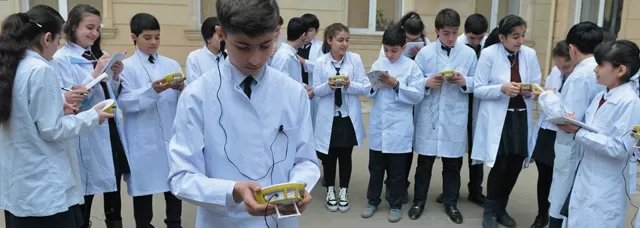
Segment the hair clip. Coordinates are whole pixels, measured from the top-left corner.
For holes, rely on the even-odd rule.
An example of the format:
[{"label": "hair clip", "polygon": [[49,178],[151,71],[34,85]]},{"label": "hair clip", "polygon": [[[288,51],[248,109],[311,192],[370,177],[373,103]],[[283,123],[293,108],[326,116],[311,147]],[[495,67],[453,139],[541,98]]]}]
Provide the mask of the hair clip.
[{"label": "hair clip", "polygon": [[42,25],[34,21],[28,21],[32,23],[33,23],[39,27],[40,28],[42,28]]}]

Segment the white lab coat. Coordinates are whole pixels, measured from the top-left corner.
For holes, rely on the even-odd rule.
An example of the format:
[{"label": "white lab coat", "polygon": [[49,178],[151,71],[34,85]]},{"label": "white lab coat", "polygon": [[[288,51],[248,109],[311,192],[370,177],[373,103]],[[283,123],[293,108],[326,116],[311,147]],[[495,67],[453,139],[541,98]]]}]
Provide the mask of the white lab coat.
[{"label": "white lab coat", "polygon": [[302,66],[297,56],[297,49],[285,42],[280,45],[278,50],[273,57],[273,58],[269,65],[273,68],[289,76],[296,81],[302,84]]},{"label": "white lab coat", "polygon": [[[179,101],[174,131],[170,146],[169,158],[170,170],[169,181],[172,193],[181,199],[188,201],[198,206],[196,227],[242,228],[265,227],[265,218],[260,216],[252,217],[245,210],[244,204],[235,204],[233,198],[233,188],[236,182],[261,178],[255,182],[263,187],[286,182],[307,183],[306,190],[310,192],[321,175],[314,148],[313,135],[306,90],[286,75],[270,67],[266,67],[266,73],[256,79],[257,83],[252,90],[251,101],[247,98],[240,85],[245,76],[226,60],[221,66],[222,78],[217,71],[211,71],[185,89]],[[279,228],[298,228],[298,219],[294,217],[277,221]],[[269,227],[276,227],[276,220],[268,216]],[[275,168],[269,171],[275,159]]]},{"label": "white lab coat", "polygon": [[[549,199],[550,203],[550,213],[552,217],[560,217],[560,211],[571,189],[579,160],[582,155],[579,149],[575,147],[574,134],[570,134],[563,131],[558,131],[556,135],[556,140],[554,146],[555,154],[553,179],[550,191]],[[560,95],[561,102],[563,107],[559,108],[566,113],[574,113],[577,120],[583,121],[586,111],[596,94],[604,90],[603,86],[597,84],[596,77],[593,70],[597,65],[595,58],[591,57],[580,62],[566,80]],[[540,107],[546,111],[553,108],[545,106],[543,101],[539,103],[544,104]]]},{"label": "white lab coat", "polygon": [[304,66],[305,72],[309,73],[309,83],[312,84],[312,79],[313,71],[315,67],[316,60],[321,56],[325,54],[322,51],[322,47],[323,43],[321,40],[315,39],[311,41],[311,46],[310,50],[309,57],[305,62]]},{"label": "white lab coat", "polygon": [[99,118],[97,113],[92,110],[82,112],[76,115],[63,115],[63,98],[61,94],[58,81],[59,73],[52,64],[34,51],[28,50],[26,55],[20,62],[15,76],[11,102],[12,110],[8,121],[0,125],[0,146],[3,150],[0,154],[0,209],[8,211],[17,217],[38,216],[48,216],[67,211],[71,206],[83,203],[84,188],[81,184],[77,155],[75,148],[69,146],[68,140],[73,140],[81,134],[89,132],[99,126]]},{"label": "white lab coat", "polygon": [[[559,93],[558,91],[562,85],[562,78],[563,76],[559,69],[555,66],[554,66],[545,81],[544,87],[553,89],[554,92]],[[545,120],[549,117],[543,112],[540,112],[536,126],[536,130],[541,128],[554,131],[557,131],[558,129],[556,125]],[[538,131],[535,131],[532,139],[533,142],[537,142]],[[535,149],[535,144],[534,147]]]},{"label": "white lab coat", "polygon": [[[113,158],[110,137],[109,124],[104,124],[97,129],[82,135],[79,137],[76,145],[80,159],[80,167],[83,186],[85,187],[85,195],[93,195],[117,191]],[[54,56],[59,67],[60,73],[64,88],[71,88],[73,85],[84,84],[94,79],[91,75],[94,69],[92,63],[81,56],[87,50],[69,41],[64,47],[58,50]],[[95,105],[105,100],[104,90],[100,84],[96,84],[93,88],[88,88],[92,91],[87,99],[80,107],[81,111],[89,110]],[[126,151],[126,138],[124,132],[123,119],[118,108],[114,115],[120,138]],[[110,98],[116,100],[117,92],[121,82],[109,79],[107,85]]]},{"label": "white lab coat", "polygon": [[[475,132],[475,127],[477,123],[477,116],[481,99],[474,97],[472,110],[472,139]],[[469,43],[465,33],[463,34],[458,37],[456,42],[461,43],[465,45]],[[487,37],[486,34],[481,42],[481,48],[483,48]],[[476,69],[472,70],[475,71],[475,70]],[[475,49],[474,52],[475,54]]]},{"label": "white lab coat", "polygon": [[[576,134],[576,145],[584,152],[577,172],[569,207],[568,227],[600,228],[605,227],[624,227],[627,208],[628,194],[635,194],[636,180],[636,160],[633,154],[636,140],[629,136],[629,132],[636,125],[640,125],[640,119],[636,118],[640,110],[640,99],[637,92],[634,88],[633,82],[629,82],[612,89],[608,93],[604,91],[596,95],[585,113],[585,123],[595,128],[599,133],[590,132],[581,128]],[[598,109],[599,102],[604,95],[605,103]]]},{"label": "white lab coat", "polygon": [[[483,49],[482,54],[478,62],[474,78],[474,96],[481,99],[478,115],[477,124],[475,130],[473,147],[471,156],[473,160],[486,163],[488,167],[493,167],[496,159],[510,97],[501,92],[501,86],[505,83],[509,83],[511,78],[511,65],[507,57],[508,53],[502,44],[498,43]],[[541,80],[541,72],[535,50],[523,45],[520,50],[518,62],[520,75],[522,83],[535,83],[539,84]],[[533,96],[528,98],[524,98],[527,109],[528,127],[528,135],[531,136],[536,129],[533,123],[532,117],[533,113]],[[531,137],[529,137],[528,144],[528,156],[525,162],[525,167],[528,167],[534,144]]]},{"label": "white lab coat", "polygon": [[167,159],[168,145],[172,134],[171,130],[175,116],[179,92],[170,88],[160,93],[156,92],[151,86],[152,82],[158,80],[168,74],[181,71],[180,65],[176,61],[154,53],[155,64],[148,63],[148,56],[137,49],[133,55],[124,60],[125,67],[120,76],[122,81],[123,88],[118,102],[124,113],[126,134],[129,140],[127,154],[131,172],[127,179],[130,196],[141,196],[170,191],[167,181],[169,170]]},{"label": "white lab coat", "polygon": [[441,48],[441,42],[438,40],[421,49],[414,60],[422,70],[424,77],[419,83],[423,91],[426,87],[426,79],[440,72],[447,70],[454,70],[459,72],[466,78],[466,88],[445,81],[440,89],[426,89],[424,99],[416,106],[414,115],[416,129],[414,146],[414,150],[421,155],[454,158],[462,157],[467,152],[467,137],[461,137],[467,128],[469,105],[469,95],[473,90],[473,78],[477,61],[477,57],[473,49],[465,45],[457,45],[452,48],[449,57],[446,51]]},{"label": "white lab coat", "polygon": [[189,53],[186,62],[186,83],[189,84],[193,82],[200,77],[200,76],[213,69],[216,69],[219,61],[224,60],[223,52],[220,52],[217,54],[212,53],[205,44],[204,47],[200,48]]},{"label": "white lab coat", "polygon": [[402,56],[397,60],[391,63],[386,57],[379,59],[373,63],[371,70],[388,71],[389,75],[396,78],[399,83],[397,90],[387,85],[377,90],[372,90],[367,96],[374,99],[373,107],[370,116],[370,130],[369,149],[379,151],[385,153],[411,153],[413,140],[414,126],[412,119],[406,116],[412,116],[413,106],[422,100],[424,87],[420,85],[419,81],[423,81],[422,71],[414,61],[407,57]]},{"label": "white lab coat", "polygon": [[[317,151],[327,154],[329,149],[333,119],[337,115],[338,111],[334,101],[335,92],[328,84],[328,78],[336,75],[336,70],[332,62],[331,51],[318,58],[314,72],[313,84],[314,94],[316,98],[316,119],[314,128],[315,142]],[[366,75],[360,55],[351,52],[347,52],[341,61],[344,61],[340,70],[340,74],[344,76],[348,76],[350,81],[350,85],[347,89],[342,88],[343,104],[340,109],[343,117],[349,116],[352,122],[356,135],[359,147],[363,146],[366,135],[362,119],[360,95],[367,95],[370,91],[371,85]]]},{"label": "white lab coat", "polygon": [[[378,59],[379,58],[386,58],[384,51],[384,45],[382,45],[380,51]],[[426,37],[424,37],[425,46],[429,45],[431,43],[429,39]],[[405,55],[405,56],[411,58],[415,56],[411,56]]]}]

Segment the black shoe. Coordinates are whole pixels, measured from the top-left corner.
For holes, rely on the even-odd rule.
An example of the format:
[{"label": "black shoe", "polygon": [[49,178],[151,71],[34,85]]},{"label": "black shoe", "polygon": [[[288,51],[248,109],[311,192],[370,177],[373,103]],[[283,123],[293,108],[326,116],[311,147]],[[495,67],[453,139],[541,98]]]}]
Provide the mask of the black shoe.
[{"label": "black shoe", "polygon": [[499,204],[495,201],[489,200],[485,200],[485,204],[484,208],[483,217],[482,227],[485,228],[498,228],[497,215],[497,214],[499,210]]},{"label": "black shoe", "polygon": [[416,202],[418,203],[414,203],[412,207],[409,210],[408,215],[411,220],[416,220],[420,217],[423,212],[425,204],[424,202]]},{"label": "black shoe", "polygon": [[471,202],[481,207],[484,207],[485,197],[484,195],[480,194],[469,194],[468,199]]},{"label": "black shoe", "polygon": [[549,225],[549,217],[547,216],[543,216],[537,215],[534,221],[534,222],[531,226],[531,228],[544,228],[548,223]]},{"label": "black shoe", "polygon": [[499,224],[508,228],[515,228],[517,225],[516,221],[505,211],[503,211],[498,218],[498,222]]},{"label": "black shoe", "polygon": [[443,193],[442,193],[437,197],[436,202],[442,204],[443,202]]},{"label": "black shoe", "polygon": [[445,211],[451,221],[457,224],[462,224],[463,222],[463,217],[459,209],[455,206],[445,206]]},{"label": "black shoe", "polygon": [[551,217],[550,216],[549,223],[549,228],[560,228],[562,227],[563,219],[559,219]]}]

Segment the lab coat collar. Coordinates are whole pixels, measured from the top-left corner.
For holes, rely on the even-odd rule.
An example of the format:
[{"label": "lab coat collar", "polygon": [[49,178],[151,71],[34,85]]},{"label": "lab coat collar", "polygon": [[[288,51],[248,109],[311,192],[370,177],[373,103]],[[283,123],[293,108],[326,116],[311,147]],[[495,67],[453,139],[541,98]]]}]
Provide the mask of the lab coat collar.
[{"label": "lab coat collar", "polygon": [[349,53],[348,52],[346,53],[345,54],[342,58],[342,59],[338,61],[334,60],[331,54],[331,52],[327,53],[330,56],[328,56],[331,61],[332,64],[340,64],[344,62],[346,58],[346,57]]},{"label": "lab coat collar", "polygon": [[26,52],[26,56],[31,57],[42,60],[43,61],[48,64],[50,64],[50,62],[51,61],[47,60],[38,53],[32,50],[29,50],[29,48]]},{"label": "lab coat collar", "polygon": [[625,83],[607,91],[605,89],[605,92],[603,96],[606,101],[615,104],[619,101],[625,97],[630,96],[636,96],[638,95],[634,92],[634,88],[633,81],[632,81]]},{"label": "lab coat collar", "polygon": [[[149,55],[141,51],[140,49],[136,48],[136,52],[135,52],[138,57],[144,62],[149,62],[147,61],[149,56]],[[157,52],[155,53],[153,53],[152,55],[154,58],[156,64],[159,60],[159,56]]]},{"label": "lab coat collar", "polygon": [[287,51],[288,54],[295,57],[297,54],[297,49],[296,49],[292,46],[286,42],[283,42],[280,47],[281,48]]},{"label": "lab coat collar", "polygon": [[[240,85],[243,81],[248,75],[244,75],[240,70],[231,63],[229,58],[226,58],[223,63],[229,68],[232,75],[232,77],[235,83],[235,85]],[[265,64],[260,71],[260,72],[255,75],[251,75],[254,79],[257,84],[259,84],[264,77],[264,76],[266,72],[266,64]]]},{"label": "lab coat collar", "polygon": [[[587,65],[585,64],[596,63],[595,59],[592,55],[591,57],[584,59],[579,63],[576,66],[574,70],[574,72],[581,67]],[[591,70],[593,70],[592,68]]]},{"label": "lab coat collar", "polygon": [[76,54],[80,56],[82,56],[86,51],[90,51],[90,48],[86,48],[86,49],[72,42],[67,42],[65,46],[74,54]]}]

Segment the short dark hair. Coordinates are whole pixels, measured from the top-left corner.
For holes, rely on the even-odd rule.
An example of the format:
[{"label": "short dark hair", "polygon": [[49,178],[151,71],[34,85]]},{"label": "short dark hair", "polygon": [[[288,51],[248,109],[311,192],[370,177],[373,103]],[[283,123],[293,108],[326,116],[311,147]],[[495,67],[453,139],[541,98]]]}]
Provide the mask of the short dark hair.
[{"label": "short dark hair", "polygon": [[396,25],[390,25],[384,32],[382,39],[382,43],[383,45],[396,46],[404,46],[406,43],[406,35],[403,29],[400,27]]},{"label": "short dark hair", "polygon": [[304,21],[299,17],[294,17],[289,20],[287,27],[287,40],[290,41],[294,41],[298,39],[302,36],[308,31],[308,27]]},{"label": "short dark hair", "polygon": [[453,27],[459,27],[460,25],[460,17],[458,13],[454,10],[449,8],[446,8],[442,10],[436,15],[435,22],[435,28],[439,30],[444,28],[448,26]]},{"label": "short dark hair", "polygon": [[218,21],[217,17],[209,17],[202,23],[201,28],[201,33],[205,43],[208,43],[208,41],[215,33],[215,27],[218,26]]},{"label": "short dark hair", "polygon": [[572,45],[576,47],[580,52],[586,54],[590,54],[594,53],[596,46],[603,42],[603,32],[601,28],[592,22],[584,21],[586,22],[581,22],[572,26],[567,35],[565,39],[568,45]]},{"label": "short dark hair", "polygon": [[466,20],[464,25],[465,33],[479,34],[483,34],[487,32],[488,28],[488,22],[486,18],[486,17],[481,14],[476,13],[469,16]]},{"label": "short dark hair", "polygon": [[320,26],[319,20],[316,15],[310,13],[306,13],[301,16],[302,20],[306,23],[309,29],[313,29],[311,28],[318,30]]},{"label": "short dark hair", "polygon": [[518,16],[513,15],[509,15],[500,20],[498,27],[494,28],[487,38],[485,42],[484,49],[492,45],[500,42],[499,35],[507,36],[513,33],[515,28],[519,26],[527,26],[526,21],[522,18]]},{"label": "short dark hair", "polygon": [[277,24],[278,26],[282,26],[284,23],[284,21],[281,15],[278,15],[277,20]]},{"label": "short dark hair", "polygon": [[601,27],[603,34],[603,42],[612,41],[613,41],[617,40],[617,36],[611,31],[603,27]]},{"label": "short dark hair", "polygon": [[218,19],[221,27],[224,33],[235,33],[244,34],[250,37],[256,37],[264,34],[268,32],[275,32],[278,26],[279,14],[280,14],[278,5],[275,0],[217,0],[216,5]]},{"label": "short dark hair", "polygon": [[595,49],[594,53],[594,57],[597,63],[601,64],[604,62],[608,62],[613,65],[611,66],[618,67],[624,64],[627,68],[627,72],[621,79],[622,83],[630,81],[630,78],[635,75],[639,71],[640,67],[640,50],[637,44],[628,40],[619,40],[617,41],[609,41],[599,44]]},{"label": "short dark hair", "polygon": [[156,30],[160,30],[160,25],[156,17],[150,14],[146,13],[138,13],[131,18],[130,25],[131,33],[132,33],[137,36],[138,36],[146,30],[150,30],[154,31]]},{"label": "short dark hair", "polygon": [[572,60],[571,59],[569,52],[569,49],[567,44],[566,41],[562,40],[563,41],[559,41],[555,46],[552,51],[553,56],[556,57],[560,57],[564,58],[568,60]]}]

